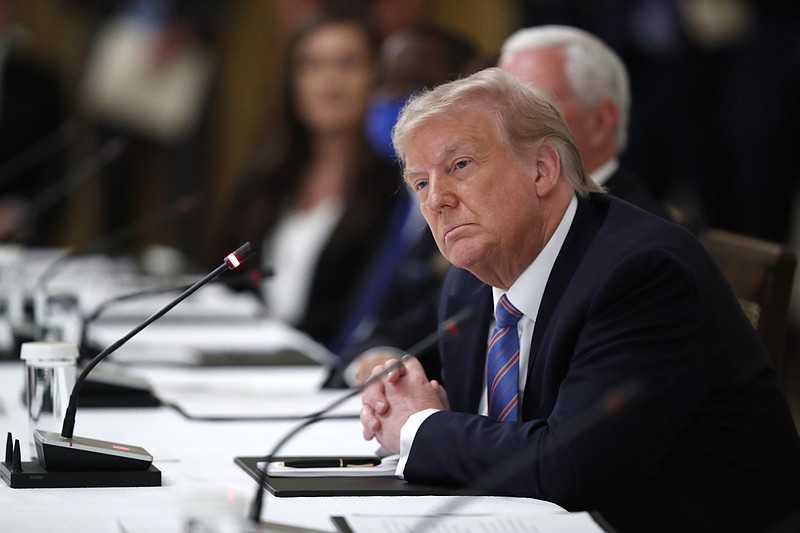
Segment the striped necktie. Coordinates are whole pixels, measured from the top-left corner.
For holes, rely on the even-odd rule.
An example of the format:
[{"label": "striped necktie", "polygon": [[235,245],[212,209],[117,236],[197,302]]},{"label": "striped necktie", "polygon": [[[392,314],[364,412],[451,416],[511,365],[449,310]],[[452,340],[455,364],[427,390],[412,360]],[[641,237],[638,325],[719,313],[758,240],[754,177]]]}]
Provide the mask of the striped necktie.
[{"label": "striped necktie", "polygon": [[502,295],[497,305],[496,312],[496,325],[489,345],[487,371],[488,403],[488,413],[491,418],[501,421],[518,421],[519,345],[519,341],[516,326],[522,316],[521,312],[513,306],[506,296]]}]

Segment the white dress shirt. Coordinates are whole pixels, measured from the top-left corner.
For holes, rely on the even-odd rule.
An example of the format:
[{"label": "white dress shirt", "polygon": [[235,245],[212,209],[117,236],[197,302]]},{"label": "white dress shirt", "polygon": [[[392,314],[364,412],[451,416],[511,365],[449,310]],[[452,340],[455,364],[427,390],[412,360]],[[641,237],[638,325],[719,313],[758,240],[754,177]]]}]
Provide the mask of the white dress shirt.
[{"label": "white dress shirt", "polygon": [[[517,334],[520,341],[519,376],[519,400],[521,406],[527,371],[533,329],[546,285],[554,264],[573,221],[577,208],[577,199],[574,195],[563,217],[553,234],[539,254],[505,293],[513,305],[522,312],[523,316],[517,325]],[[411,415],[401,429],[400,456],[396,473],[401,478],[417,431],[426,418],[436,412],[436,409],[427,409]],[[485,378],[484,373],[484,385],[478,413],[485,416],[488,412]],[[493,287],[493,297],[495,309],[499,298],[504,294],[503,290]],[[492,325],[487,340],[487,348],[492,329]]]},{"label": "white dress shirt", "polygon": [[617,158],[613,158],[603,164],[590,174],[591,179],[600,186],[604,186],[608,180],[619,168],[619,161]]}]

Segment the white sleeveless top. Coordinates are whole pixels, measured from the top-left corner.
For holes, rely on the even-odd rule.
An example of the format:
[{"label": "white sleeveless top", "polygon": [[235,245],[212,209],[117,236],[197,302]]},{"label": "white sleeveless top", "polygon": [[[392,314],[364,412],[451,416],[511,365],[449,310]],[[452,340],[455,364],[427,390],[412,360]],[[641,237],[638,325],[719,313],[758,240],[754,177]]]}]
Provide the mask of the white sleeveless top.
[{"label": "white sleeveless top", "polygon": [[262,292],[271,315],[292,324],[296,324],[305,316],[308,297],[315,274],[315,268],[321,254],[344,212],[344,202],[340,200],[329,200],[320,203],[311,209],[302,211],[289,211],[282,216],[272,234],[265,237],[261,262],[262,266],[271,266],[274,270],[274,275],[262,282]]}]

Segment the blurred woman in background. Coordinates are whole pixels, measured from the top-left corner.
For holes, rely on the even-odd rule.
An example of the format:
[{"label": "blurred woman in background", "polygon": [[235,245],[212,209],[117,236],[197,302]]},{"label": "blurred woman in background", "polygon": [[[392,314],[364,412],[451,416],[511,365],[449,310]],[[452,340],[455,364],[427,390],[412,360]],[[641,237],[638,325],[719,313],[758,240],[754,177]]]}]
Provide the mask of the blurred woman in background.
[{"label": "blurred woman in background", "polygon": [[284,97],[279,119],[268,123],[269,134],[253,168],[236,193],[220,239],[225,251],[249,239],[257,249],[261,265],[273,267],[276,275],[260,284],[261,291],[270,313],[306,332],[336,352],[345,343],[363,317],[362,312],[354,322],[352,316],[366,299],[380,299],[393,269],[377,266],[397,244],[410,203],[400,183],[398,170],[375,153],[364,137],[364,121],[369,101],[376,85],[376,60],[378,41],[369,24],[354,12],[323,12],[298,30],[289,43],[285,62]]}]

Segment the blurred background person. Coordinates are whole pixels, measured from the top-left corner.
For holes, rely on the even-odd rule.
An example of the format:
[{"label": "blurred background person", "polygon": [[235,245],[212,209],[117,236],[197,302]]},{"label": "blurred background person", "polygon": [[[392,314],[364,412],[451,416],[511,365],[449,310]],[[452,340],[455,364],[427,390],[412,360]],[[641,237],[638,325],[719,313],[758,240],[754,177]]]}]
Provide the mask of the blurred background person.
[{"label": "blurred background person", "polygon": [[12,16],[17,0],[0,0],[0,235],[7,236],[10,241],[41,245],[54,245],[61,239],[65,224],[65,205],[62,201],[28,224],[23,219],[31,206],[31,202],[46,189],[62,178],[64,171],[64,151],[68,128],[63,124],[62,93],[61,83],[56,74],[39,62],[33,59],[24,51],[23,30],[15,25]]},{"label": "blurred background person", "polygon": [[[209,115],[213,101],[216,67],[214,45],[225,22],[229,0],[66,0],[85,14],[91,35],[77,90],[79,112],[96,126],[99,142],[116,137],[125,139],[126,150],[103,171],[101,233],[108,233],[133,223],[145,213],[180,198],[208,192]],[[204,209],[195,208],[170,224],[148,232],[119,251],[129,253],[138,252],[147,246],[157,244],[175,247],[194,261],[202,259]]]},{"label": "blurred background person", "polygon": [[576,141],[586,170],[596,183],[606,188],[607,192],[664,218],[670,219],[665,206],[657,200],[636,174],[620,166],[619,157],[627,145],[631,96],[627,70],[620,58],[604,43],[589,33],[574,27],[555,25],[549,25],[523,29],[510,36],[503,45],[498,66],[510,72],[519,80],[543,89],[553,96]]},{"label": "blurred background person", "polygon": [[[618,158],[626,145],[630,94],[627,72],[619,57],[601,41],[589,33],[573,27],[550,25],[519,30],[504,42],[497,66],[509,71],[520,81],[538,86],[552,95],[574,136],[586,170],[595,182],[607,188],[608,192],[666,219],[671,219],[667,209],[647,189],[635,174],[621,167]],[[366,351],[360,355],[354,353],[349,359],[357,362],[344,371],[344,378],[351,384],[359,383],[369,376],[373,367],[399,354],[395,348],[405,348],[426,333],[432,333],[437,326],[435,310],[438,300],[438,284],[433,291],[430,286],[421,285],[411,304],[393,300],[397,307],[392,312],[403,319],[393,316],[377,327],[375,336],[356,347]],[[422,360],[428,375],[436,375],[439,361],[436,357],[426,357]]]},{"label": "blurred background person", "polygon": [[[470,74],[478,53],[476,46],[468,39],[458,33],[436,25],[414,25],[385,37],[380,49],[381,82],[370,103],[367,121],[367,135],[372,146],[387,159],[396,160],[391,142],[391,130],[404,103],[415,92]],[[407,226],[412,244],[400,260],[387,297],[370,324],[365,322],[346,348],[341,363],[333,370],[326,386],[343,386],[345,367],[360,353],[374,347],[391,346],[406,348],[419,341],[426,331],[436,323],[436,304],[439,288],[447,265],[417,209],[414,205]],[[438,357],[431,352],[426,359],[432,366],[432,370],[438,369]],[[387,355],[380,349],[370,353],[370,358],[382,361]]]},{"label": "blurred background person", "polygon": [[800,87],[800,4],[775,0],[527,0],[521,3],[520,19],[525,25],[568,24],[593,32],[619,54],[629,70],[633,95],[629,145],[621,161],[644,178],[656,197],[679,207],[696,217],[702,225],[720,228],[778,242],[790,242],[793,218],[798,189],[794,170],[798,165],[798,152],[791,147],[800,139],[800,99],[796,98]]},{"label": "blurred background person", "polygon": [[410,208],[410,199],[400,185],[398,169],[371,148],[365,137],[364,125],[368,104],[376,85],[378,38],[365,18],[350,10],[331,10],[313,16],[290,40],[285,63],[283,97],[278,116],[268,122],[266,139],[252,169],[240,185],[220,231],[220,252],[249,239],[255,245],[261,265],[274,267],[275,275],[259,287],[271,314],[303,330],[335,351],[337,339],[349,336],[348,316],[361,304],[362,298],[381,298],[380,282],[374,276],[391,276],[391,270],[374,268],[397,243]]},{"label": "blurred background person", "polygon": [[380,48],[380,84],[371,101],[367,121],[368,139],[375,149],[390,159],[396,158],[391,142],[391,130],[404,103],[411,94],[425,88],[431,88],[469,73],[468,69],[477,56],[476,47],[466,38],[452,31],[433,25],[416,25],[389,35],[383,41]]}]

